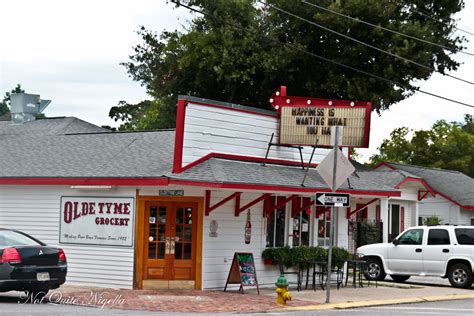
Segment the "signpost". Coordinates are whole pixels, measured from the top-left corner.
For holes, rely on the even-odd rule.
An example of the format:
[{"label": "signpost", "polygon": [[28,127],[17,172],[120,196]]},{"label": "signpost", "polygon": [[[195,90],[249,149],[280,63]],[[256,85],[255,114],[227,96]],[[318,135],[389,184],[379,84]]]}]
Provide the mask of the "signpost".
[{"label": "signpost", "polygon": [[[330,290],[332,266],[332,254],[334,239],[334,224],[337,207],[350,206],[350,194],[340,194],[334,193],[342,184],[355,170],[351,163],[340,153],[339,146],[339,140],[340,126],[335,126],[334,141],[335,141],[333,151],[320,164],[317,169],[323,179],[331,188],[333,193],[316,193],[316,204],[319,205],[331,206],[330,225],[330,237],[328,251],[327,278],[326,291],[326,303],[330,303]],[[338,164],[342,165],[342,168],[338,169]],[[332,169],[330,165],[332,159]]]},{"label": "signpost", "polygon": [[240,284],[239,292],[244,293],[244,286],[257,288],[257,292],[259,295],[259,289],[256,272],[253,255],[252,253],[243,253],[236,252],[234,255],[233,260],[231,265],[226,283],[224,289],[224,293],[227,289],[227,284]]},{"label": "signpost", "polygon": [[316,205],[328,206],[345,207],[349,207],[350,205],[350,194],[330,193],[325,193],[316,193]]}]

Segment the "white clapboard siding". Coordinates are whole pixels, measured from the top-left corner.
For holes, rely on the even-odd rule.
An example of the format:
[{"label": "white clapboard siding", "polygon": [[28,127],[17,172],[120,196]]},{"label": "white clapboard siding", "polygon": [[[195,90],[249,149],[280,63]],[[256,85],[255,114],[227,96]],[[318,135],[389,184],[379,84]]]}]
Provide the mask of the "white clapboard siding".
[{"label": "white clapboard siding", "polygon": [[131,289],[133,285],[133,267],[134,253],[133,248],[115,247],[108,246],[59,244],[60,196],[100,196],[135,197],[135,189],[120,189],[109,191],[96,192],[92,191],[88,192],[73,190],[67,187],[51,186],[0,186],[0,227],[19,230],[29,234],[52,246],[58,246],[64,249],[68,262],[67,284],[88,286],[122,288]]},{"label": "white clapboard siding", "polygon": [[458,206],[442,197],[438,194],[435,198],[430,196],[420,202],[419,209],[419,217],[427,217],[435,215],[441,218],[443,224],[460,224],[459,221],[460,221],[459,216],[460,215],[459,206]]},{"label": "white clapboard siding", "polygon": [[[244,241],[244,234],[247,215],[247,211],[242,212],[239,217],[234,217],[234,200],[220,207],[204,218],[203,243],[203,258],[202,277],[204,289],[219,288],[219,289],[224,287],[232,261],[234,252],[249,252],[253,253],[256,267],[258,282],[263,286],[275,283],[279,275],[277,266],[265,266],[260,255],[265,248],[266,238],[264,223],[262,202],[251,207],[251,214],[252,232],[251,243],[247,245]],[[225,192],[219,192],[213,191],[211,198],[211,206],[229,195]],[[209,237],[209,225],[212,220],[216,220],[218,224],[218,237]],[[241,197],[241,206],[249,202],[260,196],[260,194],[244,193]],[[231,290],[236,286],[230,286]],[[288,277],[292,280],[291,276]]]},{"label": "white clapboard siding", "polygon": [[474,210],[460,209],[460,214],[459,219],[457,224],[462,225],[472,225],[471,223],[471,219],[474,219]]},{"label": "white clapboard siding", "polygon": [[[277,117],[268,116],[238,111],[228,108],[219,108],[189,103],[186,109],[183,150],[183,166],[188,164],[210,153],[219,153],[264,158],[267,150],[272,133],[274,133],[273,142],[277,142],[279,122]],[[291,161],[300,161],[300,155],[298,149],[272,146],[268,158],[279,159]],[[317,149],[313,158],[313,163],[319,163],[329,152],[325,149]],[[312,147],[303,147],[303,160],[308,163],[312,151]],[[347,155],[347,150],[342,151]]]}]

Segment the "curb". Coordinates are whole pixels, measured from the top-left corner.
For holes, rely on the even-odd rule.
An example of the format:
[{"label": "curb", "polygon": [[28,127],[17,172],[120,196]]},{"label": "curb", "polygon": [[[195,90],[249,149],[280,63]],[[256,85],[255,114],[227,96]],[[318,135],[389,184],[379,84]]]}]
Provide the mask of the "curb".
[{"label": "curb", "polygon": [[429,302],[451,300],[474,299],[474,294],[449,294],[451,295],[433,296],[429,296],[406,298],[397,299],[379,300],[373,300],[352,302],[312,305],[293,307],[289,307],[278,311],[313,311],[320,310],[343,309],[347,309],[365,307],[387,305],[403,304],[412,303]]}]

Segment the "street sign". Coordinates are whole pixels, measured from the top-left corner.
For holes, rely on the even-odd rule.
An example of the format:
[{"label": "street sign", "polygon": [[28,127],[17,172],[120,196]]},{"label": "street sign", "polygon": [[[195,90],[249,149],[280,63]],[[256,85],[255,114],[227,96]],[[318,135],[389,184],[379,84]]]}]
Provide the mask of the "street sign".
[{"label": "street sign", "polygon": [[[329,153],[317,167],[316,169],[322,178],[328,185],[328,186],[334,190],[337,190],[347,179],[355,171],[355,167],[351,163],[343,154],[339,149],[335,148],[329,152]],[[335,179],[335,183],[333,183],[334,175],[334,157],[335,153],[337,160],[337,167]]]},{"label": "street sign", "polygon": [[330,193],[325,192],[323,193],[316,193],[316,205],[328,206],[345,207],[349,207],[350,205],[350,194]]}]

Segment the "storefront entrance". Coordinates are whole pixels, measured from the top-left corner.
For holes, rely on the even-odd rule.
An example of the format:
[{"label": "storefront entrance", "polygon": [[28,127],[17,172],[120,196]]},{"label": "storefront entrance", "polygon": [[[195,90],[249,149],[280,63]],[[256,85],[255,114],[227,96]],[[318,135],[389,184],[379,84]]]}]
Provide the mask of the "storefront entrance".
[{"label": "storefront entrance", "polygon": [[200,276],[201,272],[202,230],[202,199],[188,197],[139,197],[137,228],[136,269],[136,288],[200,288],[201,284]]},{"label": "storefront entrance", "polygon": [[195,254],[197,205],[192,203],[162,203],[150,202],[146,204],[145,227],[145,235],[144,264],[144,279],[183,280],[194,280],[195,272]]}]

